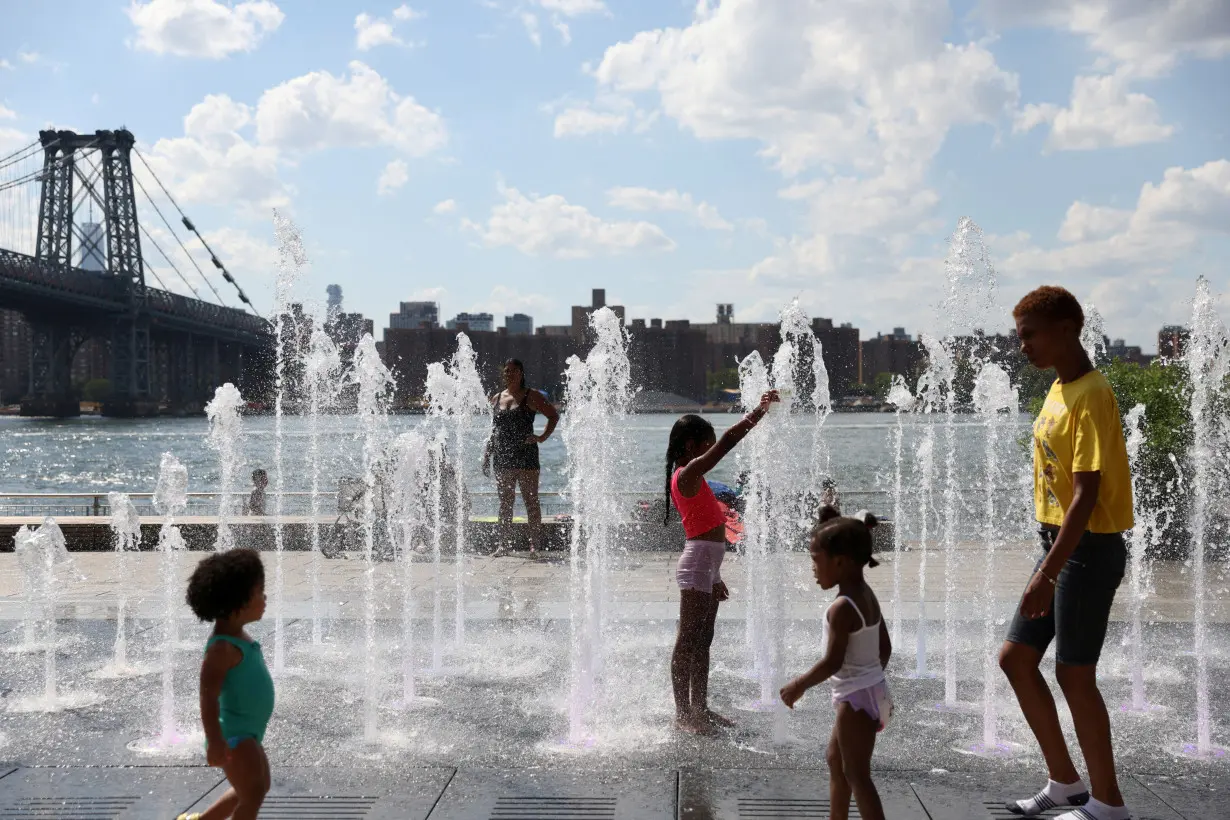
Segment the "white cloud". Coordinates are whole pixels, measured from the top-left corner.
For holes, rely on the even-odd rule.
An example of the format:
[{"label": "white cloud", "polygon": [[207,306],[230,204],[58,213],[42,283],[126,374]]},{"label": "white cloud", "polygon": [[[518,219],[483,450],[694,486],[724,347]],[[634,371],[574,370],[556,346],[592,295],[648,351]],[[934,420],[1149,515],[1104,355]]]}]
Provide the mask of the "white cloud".
[{"label": "white cloud", "polygon": [[566,109],[555,116],[553,133],[555,137],[583,136],[598,133],[619,133],[627,128],[629,120],[628,114],[624,113],[598,111],[586,106],[580,106]]},{"label": "white cloud", "polygon": [[426,13],[410,8],[407,4],[403,4],[393,11],[394,18],[400,21],[411,21],[416,19],[420,19],[426,16]]},{"label": "white cloud", "polygon": [[456,212],[457,208],[457,204],[455,200],[450,198],[439,202],[433,207],[433,213],[441,215],[450,214]]},{"label": "white cloud", "polygon": [[708,229],[729,231],[733,229],[733,225],[720,216],[716,208],[705,201],[695,202],[690,193],[681,193],[674,189],[659,191],[642,187],[615,187],[607,191],[608,203],[614,207],[636,211],[676,211],[691,214],[700,226]]},{"label": "white cloud", "polygon": [[0,70],[13,70],[13,65],[6,59],[0,58]]},{"label": "white cloud", "polygon": [[[245,282],[252,281],[247,277],[257,277],[267,280],[272,280],[276,274],[278,259],[278,250],[271,242],[257,237],[244,230],[230,227],[225,227],[203,233],[206,240],[238,281],[241,287],[245,287]],[[232,294],[222,291],[233,304]]]},{"label": "white cloud", "polygon": [[17,129],[6,127],[0,127],[0,156],[6,156],[14,151],[23,147],[34,141],[32,135]]},{"label": "white cloud", "polygon": [[1079,76],[1075,78],[1069,107],[1060,108],[1052,104],[1028,104],[1018,113],[1012,129],[1016,132],[1028,131],[1041,124],[1050,124],[1050,131],[1046,145],[1051,150],[1086,150],[1117,146],[1128,146],[1166,140],[1174,133],[1173,126],[1162,124],[1156,102],[1146,94],[1127,91],[1127,77],[1121,73],[1100,76]]},{"label": "white cloud", "polygon": [[541,47],[541,35],[539,29],[539,22],[537,16],[529,12],[522,12],[519,16],[529,38],[536,47]]},{"label": "white cloud", "polygon": [[396,159],[389,162],[383,170],[379,178],[377,188],[380,195],[388,195],[405,185],[409,180],[408,165],[404,160]]},{"label": "white cloud", "polygon": [[279,177],[279,155],[276,148],[251,142],[239,132],[253,120],[250,108],[223,95],[210,95],[192,108],[184,119],[184,137],[157,140],[148,153],[148,160],[161,180],[183,201],[219,204],[241,204],[264,209],[289,205],[290,189]]},{"label": "white cloud", "polygon": [[16,113],[12,110],[7,108],[2,104],[0,104],[0,119],[16,119]]},{"label": "white cloud", "polygon": [[623,93],[655,93],[664,113],[700,139],[752,139],[788,175],[831,164],[867,171],[930,161],[951,127],[968,123],[995,123],[1017,103],[1017,77],[1000,69],[981,43],[953,44],[944,41],[953,21],[946,5],[924,0],[843,0],[806,6],[749,0],[729,0],[716,8],[700,3],[690,26],[642,32],[607,49],[594,73],[601,86]]},{"label": "white cloud", "polygon": [[1077,200],[1069,208],[1058,234],[1059,238],[1066,242],[1084,242],[1108,237],[1116,234],[1128,227],[1132,217],[1132,212],[1124,209],[1091,205]]},{"label": "white cloud", "polygon": [[1221,159],[1193,168],[1171,167],[1158,183],[1145,182],[1133,210],[1098,207],[1079,202],[1070,207],[1059,235],[1064,244],[1051,248],[1032,246],[1022,248],[1002,261],[998,268],[1024,287],[1041,275],[1062,275],[1078,295],[1094,300],[1111,327],[1143,326],[1149,329],[1184,318],[1189,309],[1186,304],[1194,290],[1176,284],[1176,267],[1191,259],[1209,236],[1230,236],[1230,160]]},{"label": "white cloud", "polygon": [[553,18],[552,23],[553,26],[560,35],[562,42],[566,45],[571,44],[571,32],[569,26],[564,20],[557,18]]},{"label": "white cloud", "polygon": [[1223,0],[1030,0],[982,0],[981,7],[987,20],[997,27],[1037,26],[1061,29],[1085,38],[1090,49],[1101,56],[1100,68],[1119,67],[1134,76],[1155,76],[1167,72],[1184,56],[1215,60],[1230,55],[1230,5]]},{"label": "white cloud", "polygon": [[21,62],[28,64],[34,64],[39,63],[44,58],[37,52],[25,50],[18,51],[18,57]]},{"label": "white cloud", "polygon": [[134,0],[126,12],[137,30],[135,48],[159,54],[214,59],[224,58],[231,53],[254,50],[264,38],[279,27],[285,15],[271,0],[250,0],[233,5],[221,3],[216,0],[150,0],[144,3]]},{"label": "white cloud", "polygon": [[609,13],[605,3],[600,0],[533,0],[534,4],[547,11],[570,17],[593,13]]},{"label": "white cloud", "polygon": [[349,64],[350,76],[336,77],[326,71],[317,71],[295,78],[267,91],[262,95],[255,117],[257,136],[261,143],[282,149],[306,151],[343,146],[349,147],[390,146],[410,156],[424,156],[447,144],[447,131],[440,115],[422,106],[411,97],[399,95],[381,75],[362,62],[354,61]]},{"label": "white cloud", "polygon": [[354,26],[356,33],[356,46],[361,52],[383,45],[406,47],[412,45],[395,32],[395,28],[399,23],[411,21],[426,16],[406,5],[402,5],[393,11],[393,21],[377,18],[365,12],[358,14],[355,19]]},{"label": "white cloud", "polygon": [[476,232],[488,247],[510,246],[530,256],[550,256],[561,259],[576,259],[638,251],[657,252],[674,250],[675,244],[657,225],[642,221],[606,221],[594,215],[584,207],[571,204],[561,195],[523,195],[517,189],[501,187],[504,202],[494,206],[485,225],[463,220],[463,226]]}]

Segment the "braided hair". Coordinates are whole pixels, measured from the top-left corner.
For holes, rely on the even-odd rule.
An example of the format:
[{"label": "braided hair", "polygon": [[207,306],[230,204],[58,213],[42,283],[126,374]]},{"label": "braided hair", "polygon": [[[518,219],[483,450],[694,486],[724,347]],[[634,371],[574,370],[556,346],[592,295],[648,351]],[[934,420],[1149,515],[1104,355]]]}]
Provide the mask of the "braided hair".
[{"label": "braided hair", "polygon": [[669,437],[665,468],[665,507],[663,525],[668,526],[671,506],[671,480],[678,461],[683,457],[688,443],[702,441],[715,437],[714,427],[709,421],[696,414],[687,414],[680,417],[673,426]]}]

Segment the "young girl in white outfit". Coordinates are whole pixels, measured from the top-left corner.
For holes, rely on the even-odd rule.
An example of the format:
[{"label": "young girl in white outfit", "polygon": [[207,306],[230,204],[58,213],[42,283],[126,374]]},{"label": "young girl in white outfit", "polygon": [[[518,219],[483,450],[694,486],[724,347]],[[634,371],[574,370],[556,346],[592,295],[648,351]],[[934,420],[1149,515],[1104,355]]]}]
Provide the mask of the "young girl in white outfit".
[{"label": "young girl in white outfit", "polygon": [[814,577],[823,590],[837,586],[839,594],[827,612],[828,644],[823,658],[813,668],[781,689],[782,701],[791,709],[807,690],[831,678],[833,682],[833,703],[838,711],[826,757],[830,768],[830,817],[834,820],[847,820],[852,795],[864,820],[884,820],[885,814],[871,775],[871,760],[877,733],[887,727],[893,710],[884,671],[891,653],[891,642],[876,597],[863,578],[863,567],[878,565],[872,557],[871,529],[875,521],[841,517],[832,507],[824,507],[810,546]]}]

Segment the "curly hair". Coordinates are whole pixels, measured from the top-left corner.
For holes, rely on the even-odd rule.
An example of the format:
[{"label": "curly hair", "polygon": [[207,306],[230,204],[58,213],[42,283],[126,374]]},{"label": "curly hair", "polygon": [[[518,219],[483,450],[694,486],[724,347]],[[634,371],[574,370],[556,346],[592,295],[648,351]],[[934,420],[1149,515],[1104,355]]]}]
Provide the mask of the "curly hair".
[{"label": "curly hair", "polygon": [[205,558],[198,564],[189,581],[186,597],[188,605],[201,621],[216,621],[240,611],[251,599],[256,588],[265,581],[264,568],[258,552],[245,548],[238,548],[226,552],[216,553]]},{"label": "curly hair", "polygon": [[874,568],[879,564],[872,556],[873,548],[871,529],[876,523],[876,519],[868,514],[868,520],[840,516],[832,506],[827,505],[821,510],[819,523],[813,532],[810,548],[811,552],[822,551],[834,556],[844,555],[863,565]]},{"label": "curly hair", "polygon": [[1017,304],[1012,312],[1015,320],[1028,315],[1039,316],[1052,320],[1073,320],[1079,329],[1084,326],[1084,314],[1081,305],[1073,294],[1064,288],[1056,286],[1042,286],[1025,295]]}]

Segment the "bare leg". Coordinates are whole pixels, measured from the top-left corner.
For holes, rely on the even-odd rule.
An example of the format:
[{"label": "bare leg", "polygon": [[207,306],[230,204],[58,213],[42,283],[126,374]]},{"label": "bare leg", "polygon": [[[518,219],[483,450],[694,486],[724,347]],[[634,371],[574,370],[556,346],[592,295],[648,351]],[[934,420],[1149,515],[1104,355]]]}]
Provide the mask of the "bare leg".
[{"label": "bare leg", "polygon": [[231,752],[230,760],[223,768],[231,787],[208,809],[202,813],[202,820],[224,820],[229,817],[235,820],[255,820],[270,786],[270,778],[268,762],[263,749],[254,739],[241,741]]},{"label": "bare leg", "polygon": [[826,760],[829,766],[830,776],[829,792],[830,796],[830,820],[848,820],[849,808],[852,795],[850,786],[845,777],[836,723],[835,722],[826,752]]},{"label": "bare leg", "polygon": [[716,596],[710,595],[710,602],[708,610],[705,614],[705,619],[694,659],[691,680],[691,701],[694,713],[703,716],[709,724],[728,728],[735,726],[732,721],[710,710],[707,699],[710,667],[711,646],[714,638],[716,620],[720,603]]},{"label": "bare leg", "polygon": [[499,518],[497,528],[497,546],[492,556],[499,556],[507,553],[511,537],[513,512],[515,503],[516,475],[514,471],[498,470],[495,473],[499,506]]},{"label": "bare leg", "polygon": [[693,589],[681,590],[680,616],[676,644],[672,654],[671,667],[672,684],[676,706],[676,726],[686,731],[697,732],[701,727],[695,707],[692,682],[699,647],[704,631],[712,596]]},{"label": "bare leg", "polygon": [[530,538],[530,552],[535,553],[542,542],[542,516],[539,498],[539,482],[540,472],[536,470],[518,470],[518,482],[527,514]]},{"label": "bare leg", "polygon": [[1023,713],[1035,737],[1038,741],[1046,763],[1050,779],[1063,784],[1072,784],[1080,779],[1072,760],[1062,732],[1053,695],[1039,669],[1043,654],[1032,646],[1005,641],[1000,654],[1000,665],[1014,690]]},{"label": "bare leg", "polygon": [[1096,682],[1096,665],[1077,666],[1057,664],[1056,675],[1069,706],[1083,755],[1088,769],[1090,789],[1093,798],[1111,806],[1124,806],[1124,801],[1117,780],[1109,718],[1105,704]]},{"label": "bare leg", "polygon": [[872,779],[870,765],[876,739],[878,723],[864,712],[854,709],[847,703],[840,703],[838,707],[835,727],[842,760],[842,770],[863,820],[886,820],[882,804]]}]

